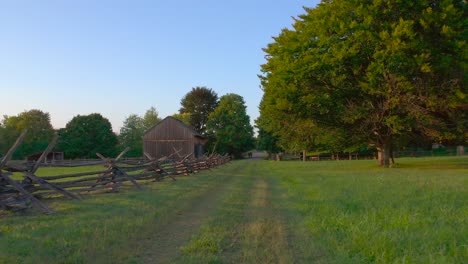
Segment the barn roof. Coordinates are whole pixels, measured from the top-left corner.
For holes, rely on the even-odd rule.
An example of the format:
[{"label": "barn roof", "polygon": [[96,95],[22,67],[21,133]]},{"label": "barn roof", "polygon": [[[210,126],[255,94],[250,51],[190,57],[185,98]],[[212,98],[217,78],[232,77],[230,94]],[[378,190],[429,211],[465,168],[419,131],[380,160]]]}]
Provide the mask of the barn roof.
[{"label": "barn roof", "polygon": [[204,139],[207,138],[203,136],[194,129],[193,127],[186,124],[180,120],[171,116],[168,116],[162,120],[147,130],[145,131],[144,135],[145,135],[159,125],[167,120],[171,119],[177,121],[181,126],[186,128],[192,132],[194,136],[199,137]]}]

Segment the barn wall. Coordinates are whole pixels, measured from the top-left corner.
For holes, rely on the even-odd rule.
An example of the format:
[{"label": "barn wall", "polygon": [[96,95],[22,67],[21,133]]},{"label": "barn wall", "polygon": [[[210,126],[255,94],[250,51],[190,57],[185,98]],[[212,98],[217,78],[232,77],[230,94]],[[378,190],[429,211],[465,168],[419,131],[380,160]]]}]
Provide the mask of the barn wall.
[{"label": "barn wall", "polygon": [[171,118],[167,118],[145,134],[143,139],[144,143],[144,151],[150,154],[154,158],[161,158],[172,154],[176,151],[180,150],[179,155],[175,154],[172,158],[184,157],[194,152],[196,138],[195,138],[192,130],[184,126],[177,120]]},{"label": "barn wall", "polygon": [[169,140],[176,139],[193,139],[193,131],[181,124],[178,120],[171,118],[167,118],[160,123],[144,135],[144,139],[165,139]]}]

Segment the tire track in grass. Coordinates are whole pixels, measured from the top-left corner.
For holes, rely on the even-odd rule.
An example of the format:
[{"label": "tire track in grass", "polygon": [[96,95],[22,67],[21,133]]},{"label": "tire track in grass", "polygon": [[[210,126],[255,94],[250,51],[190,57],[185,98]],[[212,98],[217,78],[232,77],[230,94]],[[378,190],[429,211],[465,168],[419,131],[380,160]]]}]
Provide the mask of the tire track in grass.
[{"label": "tire track in grass", "polygon": [[241,256],[241,262],[246,263],[293,263],[293,258],[291,257],[288,240],[289,235],[285,226],[279,210],[277,210],[275,205],[271,203],[272,199],[271,180],[264,175],[261,177],[256,178],[254,187],[252,190],[250,205],[246,212],[246,223],[244,227],[243,236]]},{"label": "tire track in grass", "polygon": [[283,217],[285,225],[288,231],[287,239],[289,246],[289,251],[292,258],[292,263],[330,263],[323,248],[320,245],[305,224],[303,217],[296,208],[298,202],[301,201],[300,195],[296,193],[299,190],[293,190],[289,189],[284,186],[284,181],[294,182],[294,176],[290,175],[285,178],[272,175],[276,174],[270,166],[267,170],[267,174],[272,176],[272,200],[275,204],[279,212]]},{"label": "tire track in grass", "polygon": [[241,231],[245,218],[244,212],[250,201],[250,192],[254,183],[250,173],[253,169],[252,164],[248,161],[238,161],[245,164],[241,170],[235,172],[235,177],[240,178],[235,184],[231,184],[229,194],[225,196],[221,206],[213,214],[209,222],[205,223],[197,233],[193,235],[188,244],[182,250],[183,255],[174,262],[177,263],[239,263],[239,258],[235,258],[238,254],[240,246]]},{"label": "tire track in grass", "polygon": [[189,206],[178,210],[177,214],[172,217],[168,224],[161,226],[157,232],[147,241],[141,244],[140,252],[144,252],[139,256],[137,256],[138,262],[145,263],[168,263],[180,254],[180,250],[187,242],[191,238],[192,234],[196,233],[203,224],[209,221],[209,216],[213,214],[220,206],[224,196],[229,194],[229,187],[239,181],[239,177],[229,177],[224,181],[212,188],[208,189],[201,195],[193,199]]},{"label": "tire track in grass", "polygon": [[214,214],[211,220],[204,224],[201,230],[192,237],[190,241],[184,249],[184,256],[178,259],[176,263],[293,263],[289,248],[288,240],[289,236],[279,209],[276,205],[272,204],[272,178],[261,175],[263,171],[261,162],[256,161],[241,161],[247,165],[235,173],[242,181],[232,187],[233,191],[225,197],[222,205]]}]

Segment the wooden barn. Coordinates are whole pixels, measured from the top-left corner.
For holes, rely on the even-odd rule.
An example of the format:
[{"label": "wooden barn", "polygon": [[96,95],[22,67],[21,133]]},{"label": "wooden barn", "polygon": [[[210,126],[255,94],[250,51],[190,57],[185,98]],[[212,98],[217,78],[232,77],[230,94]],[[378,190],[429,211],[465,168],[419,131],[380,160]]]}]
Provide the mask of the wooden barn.
[{"label": "wooden barn", "polygon": [[[204,152],[203,146],[207,142],[207,138],[204,137],[197,132],[191,127],[185,124],[181,121],[175,118],[168,116],[143,134],[143,150],[154,158],[159,159],[159,158],[171,156],[171,158],[177,159],[192,154],[192,158],[198,158],[202,156]],[[174,154],[176,152],[179,154]]]}]

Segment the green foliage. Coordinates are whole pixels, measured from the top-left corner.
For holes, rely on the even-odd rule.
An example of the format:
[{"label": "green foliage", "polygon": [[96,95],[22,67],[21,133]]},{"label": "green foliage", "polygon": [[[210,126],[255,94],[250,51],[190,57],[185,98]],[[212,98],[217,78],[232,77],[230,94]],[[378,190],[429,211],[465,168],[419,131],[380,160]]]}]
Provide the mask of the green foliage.
[{"label": "green foliage", "polygon": [[209,114],[214,111],[214,110],[218,104],[218,97],[217,93],[210,89],[206,87],[195,87],[181,99],[181,107],[179,111],[180,114],[189,114],[190,118],[190,124],[199,134],[206,135],[206,125],[208,121]]},{"label": "green foliage", "polygon": [[417,133],[438,141],[451,140],[455,142],[466,142],[464,133],[467,129],[466,66],[466,3],[462,1],[431,1],[427,0],[409,1],[390,1],[339,0],[335,1],[324,1],[315,8],[309,9],[295,21],[292,30],[284,29],[265,50],[268,63],[262,65],[262,84],[265,93],[260,106],[263,128],[284,138],[278,130],[284,127],[285,123],[308,119],[325,131],[338,129],[357,142],[372,144],[382,151],[391,147],[395,139],[408,134]]},{"label": "green foliage", "polygon": [[134,114],[132,114],[126,118],[121,129],[120,128],[120,133],[118,137],[121,150],[129,146],[130,150],[126,154],[126,156],[131,157],[141,157],[143,154],[143,143],[142,139],[145,131],[145,124],[144,119]]},{"label": "green foliage", "polygon": [[143,119],[145,130],[147,130],[154,126],[161,121],[161,117],[160,119],[158,112],[155,107],[152,107],[146,111],[144,116]]},{"label": "green foliage", "polygon": [[133,114],[129,115],[124,122],[118,137],[119,141],[119,150],[122,150],[129,146],[130,150],[126,154],[127,157],[143,157],[143,136],[146,131],[161,121],[158,115],[158,113],[155,107],[152,107],[146,111],[143,117]]},{"label": "green foliage", "polygon": [[27,134],[22,144],[13,155],[13,159],[22,159],[29,155],[36,153],[41,152],[45,149],[52,138],[54,131],[50,122],[50,118],[49,113],[46,113],[39,110],[34,109],[20,113],[18,116],[5,116],[0,127],[0,153],[5,154],[6,152],[14,143],[23,130],[28,130]]},{"label": "green foliage", "polygon": [[281,147],[279,147],[278,142],[278,137],[275,136],[265,130],[261,128],[260,128],[258,132],[257,143],[257,149],[266,151],[269,153],[278,153],[282,151]]},{"label": "green foliage", "polygon": [[253,128],[250,123],[250,119],[246,112],[245,102],[241,96],[236,94],[228,94],[221,97],[218,107],[210,114],[207,125],[208,132],[216,137],[215,141],[216,151],[219,153],[228,153],[233,155],[236,157],[240,157],[242,153],[254,147]]},{"label": "green foliage", "polygon": [[185,124],[191,126],[190,119],[191,121],[191,114],[189,113],[176,113],[171,116],[181,121]]},{"label": "green foliage", "polygon": [[112,126],[108,119],[97,113],[94,113],[89,115],[77,115],[72,120],[67,123],[65,128],[59,131],[60,140],[59,138],[58,148],[64,152],[66,158],[96,158],[96,153],[101,153],[102,155],[110,157],[115,156],[117,144],[118,142],[117,137],[112,130]]}]

